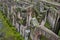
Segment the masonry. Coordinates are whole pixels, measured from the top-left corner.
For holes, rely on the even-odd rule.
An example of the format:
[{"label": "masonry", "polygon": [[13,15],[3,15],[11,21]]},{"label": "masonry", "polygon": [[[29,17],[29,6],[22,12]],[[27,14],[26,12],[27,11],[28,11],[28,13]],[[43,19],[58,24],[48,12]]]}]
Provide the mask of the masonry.
[{"label": "masonry", "polygon": [[[55,2],[52,3],[52,2],[44,1],[44,0],[39,1],[39,5],[37,5],[37,2],[36,3],[34,2],[32,3],[30,1],[29,2],[28,1],[18,1],[17,2],[13,0],[0,0],[2,6],[0,6],[0,10],[2,10],[4,14],[7,17],[13,26],[17,29],[17,30],[25,38],[25,40],[28,40],[29,37],[28,36],[30,36],[32,40],[39,40],[40,38],[39,38],[41,35],[43,35],[48,38],[48,40],[60,40],[59,36],[55,34],[58,34],[60,28],[60,25],[57,24],[60,24],[60,13],[59,12],[60,12],[60,6],[59,3],[57,3],[55,4]],[[48,20],[51,26],[51,30],[47,29],[44,25],[47,19]],[[43,17],[44,14],[44,18],[41,19],[39,20],[42,20],[41,22],[38,22],[37,17],[35,17],[35,15],[37,13],[38,15],[37,16],[39,16],[40,18]],[[38,9],[36,8],[37,9],[37,12],[35,13],[36,10],[35,10],[35,7],[36,5],[40,7]],[[32,14],[34,14],[34,17],[32,17]],[[41,25],[44,20],[44,22],[43,25]],[[32,20],[32,23],[31,23],[31,20]],[[38,10],[38,9],[40,9]],[[41,14],[43,14],[41,15]],[[56,32],[54,33],[54,32]],[[3,8],[2,7],[3,7]],[[35,10],[35,11],[34,10]],[[40,14],[40,15],[39,15]],[[40,23],[41,23],[41,24]],[[58,26],[57,25],[58,25]],[[48,37],[49,36],[49,37]]]}]

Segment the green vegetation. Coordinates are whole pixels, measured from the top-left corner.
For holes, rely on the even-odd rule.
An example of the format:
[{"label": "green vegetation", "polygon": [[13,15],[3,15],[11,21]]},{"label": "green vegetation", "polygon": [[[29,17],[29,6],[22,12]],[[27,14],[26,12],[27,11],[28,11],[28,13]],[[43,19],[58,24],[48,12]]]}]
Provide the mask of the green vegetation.
[{"label": "green vegetation", "polygon": [[35,6],[34,10],[35,14],[33,14],[33,16],[34,18],[35,16],[40,24],[42,20],[42,16],[37,8]]},{"label": "green vegetation", "polygon": [[58,35],[60,36],[60,29]]},{"label": "green vegetation", "polygon": [[24,40],[22,36],[17,32],[15,27],[9,25],[8,22],[10,21],[7,22],[8,19],[6,18],[5,17],[1,11],[0,12],[0,19],[2,20],[3,28],[4,29],[0,30],[0,36],[1,34],[0,39],[1,40]]},{"label": "green vegetation", "polygon": [[42,20],[44,20],[46,13],[46,11],[42,11],[41,13],[38,7],[38,4],[35,8],[34,6],[34,13],[35,11],[34,18],[35,16],[40,24]]},{"label": "green vegetation", "polygon": [[48,21],[47,19],[46,22],[44,26],[48,28],[49,29],[51,29],[51,26],[49,22]]},{"label": "green vegetation", "polygon": [[19,23],[23,25],[26,25],[26,18],[22,19],[20,19]]},{"label": "green vegetation", "polygon": [[42,40],[49,40],[44,36],[42,34],[41,39]]}]

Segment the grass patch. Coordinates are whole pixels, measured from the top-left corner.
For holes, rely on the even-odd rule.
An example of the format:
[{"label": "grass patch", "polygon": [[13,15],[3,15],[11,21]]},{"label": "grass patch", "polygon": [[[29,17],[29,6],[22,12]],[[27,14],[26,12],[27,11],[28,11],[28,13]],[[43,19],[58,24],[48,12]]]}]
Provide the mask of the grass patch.
[{"label": "grass patch", "polygon": [[2,12],[0,10],[0,18],[2,21],[4,28],[3,26],[3,30],[0,30],[1,32],[0,33],[1,33],[5,34],[1,37],[0,36],[0,40],[24,40],[23,37],[22,38],[18,32],[17,32],[15,27],[9,25],[7,22],[8,19],[6,18],[4,18],[4,16]]},{"label": "grass patch", "polygon": [[46,22],[44,26],[48,28],[49,29],[51,29],[51,26],[49,22],[48,21],[47,19]]}]

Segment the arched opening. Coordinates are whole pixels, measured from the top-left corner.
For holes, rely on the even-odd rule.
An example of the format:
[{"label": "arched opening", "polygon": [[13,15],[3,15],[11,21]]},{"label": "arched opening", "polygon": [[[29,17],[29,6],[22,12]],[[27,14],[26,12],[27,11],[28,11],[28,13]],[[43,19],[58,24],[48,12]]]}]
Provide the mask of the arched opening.
[{"label": "arched opening", "polygon": [[59,18],[57,23],[55,33],[58,35],[60,28],[60,18]]},{"label": "arched opening", "polygon": [[37,39],[38,38],[37,40],[40,40],[41,39],[41,35],[38,35]]}]

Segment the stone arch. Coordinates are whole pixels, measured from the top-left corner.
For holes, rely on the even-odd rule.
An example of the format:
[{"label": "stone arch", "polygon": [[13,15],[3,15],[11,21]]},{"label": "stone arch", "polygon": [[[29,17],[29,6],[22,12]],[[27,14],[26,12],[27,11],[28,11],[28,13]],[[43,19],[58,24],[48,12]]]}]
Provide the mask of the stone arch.
[{"label": "stone arch", "polygon": [[56,29],[55,28],[55,33],[58,34],[60,29],[60,17],[57,22]]}]

